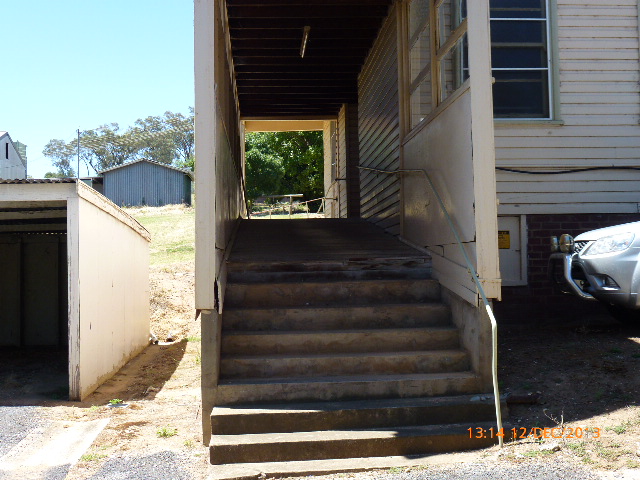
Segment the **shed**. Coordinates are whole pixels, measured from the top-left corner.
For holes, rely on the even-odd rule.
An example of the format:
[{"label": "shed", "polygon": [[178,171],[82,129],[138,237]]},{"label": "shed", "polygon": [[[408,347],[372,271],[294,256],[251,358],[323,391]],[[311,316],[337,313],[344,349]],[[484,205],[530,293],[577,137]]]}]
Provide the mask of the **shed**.
[{"label": "shed", "polygon": [[12,140],[9,134],[5,131],[0,131],[0,179],[24,179],[27,175],[27,168],[26,145]]},{"label": "shed", "polygon": [[0,180],[0,323],[3,333],[0,337],[0,351],[15,352],[15,358],[27,356],[45,347],[55,348],[68,356],[68,385],[70,400],[82,400],[149,344],[149,234],[138,222],[96,191],[75,179],[27,180]]},{"label": "shed", "polygon": [[191,204],[191,196],[192,172],[175,167],[148,160],[144,159],[124,164],[99,172],[104,178],[104,195],[119,206],[161,206],[169,204]]}]

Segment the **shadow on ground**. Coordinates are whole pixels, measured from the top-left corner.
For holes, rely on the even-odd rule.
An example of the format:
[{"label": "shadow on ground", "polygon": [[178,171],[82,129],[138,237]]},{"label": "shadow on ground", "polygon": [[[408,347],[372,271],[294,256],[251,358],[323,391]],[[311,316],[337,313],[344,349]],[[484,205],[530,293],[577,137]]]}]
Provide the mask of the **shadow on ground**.
[{"label": "shadow on ground", "polygon": [[510,393],[518,397],[531,397],[532,403],[510,404],[510,421],[527,427],[556,426],[556,422],[547,416],[553,416],[559,421],[563,415],[565,421],[580,421],[640,403],[640,377],[636,373],[640,368],[640,325],[624,325],[611,318],[599,304],[593,304],[591,312],[576,316],[558,309],[556,316],[548,316],[538,321],[508,322],[499,326],[499,376],[502,393]]},{"label": "shadow on ground", "polygon": [[66,350],[39,348],[0,348],[0,406],[19,406],[32,405],[45,406],[68,405],[80,406],[105,404],[114,398],[130,401],[144,398],[153,399],[176,370],[186,351],[187,339],[174,343],[148,346],[145,350],[119,370],[113,377],[105,382],[82,402],[68,402],[68,355]]}]

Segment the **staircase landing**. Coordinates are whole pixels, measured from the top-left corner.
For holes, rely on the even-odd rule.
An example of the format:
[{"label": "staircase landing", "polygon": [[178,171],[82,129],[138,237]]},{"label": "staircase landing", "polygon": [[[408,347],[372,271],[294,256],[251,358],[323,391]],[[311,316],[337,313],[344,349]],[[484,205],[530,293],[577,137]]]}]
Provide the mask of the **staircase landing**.
[{"label": "staircase landing", "polygon": [[401,242],[396,238],[363,219],[314,219],[268,220],[257,220],[243,221],[240,225],[229,261],[229,267],[256,263],[265,264],[325,263],[339,263],[343,264],[389,260],[398,261],[402,259],[427,259],[427,255]]}]

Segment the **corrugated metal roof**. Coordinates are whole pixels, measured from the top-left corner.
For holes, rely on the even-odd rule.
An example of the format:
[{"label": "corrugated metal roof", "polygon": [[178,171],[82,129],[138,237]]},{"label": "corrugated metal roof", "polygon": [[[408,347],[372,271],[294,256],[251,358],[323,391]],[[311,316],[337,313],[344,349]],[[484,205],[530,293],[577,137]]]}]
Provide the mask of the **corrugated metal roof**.
[{"label": "corrugated metal roof", "polygon": [[76,178],[51,178],[49,179],[0,179],[0,184],[35,184],[58,183],[76,183]]},{"label": "corrugated metal roof", "polygon": [[126,163],[97,172],[101,175],[108,172],[129,166],[141,162],[145,162],[167,168],[173,170],[178,171],[187,175],[193,180],[193,171],[186,169],[180,169],[180,168],[165,164],[146,159],[141,159]]}]

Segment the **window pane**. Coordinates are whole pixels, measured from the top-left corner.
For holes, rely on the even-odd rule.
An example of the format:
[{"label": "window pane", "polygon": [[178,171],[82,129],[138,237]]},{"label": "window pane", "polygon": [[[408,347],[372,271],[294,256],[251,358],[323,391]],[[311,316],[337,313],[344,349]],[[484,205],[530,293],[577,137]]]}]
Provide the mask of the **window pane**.
[{"label": "window pane", "polygon": [[545,49],[532,47],[533,48],[503,47],[492,47],[492,68],[547,68],[547,57]]},{"label": "window pane", "polygon": [[514,72],[494,71],[493,74],[496,80],[493,89],[494,112],[495,118],[549,118],[549,106],[548,75],[547,71],[518,71]]},{"label": "window pane", "polygon": [[412,128],[422,121],[432,110],[432,98],[431,79],[429,74],[412,93],[410,98],[411,120],[411,128]]},{"label": "window pane", "polygon": [[490,0],[490,14],[491,18],[546,18],[546,13],[545,0]]},{"label": "window pane", "polygon": [[429,66],[430,62],[429,33],[428,25],[421,33],[414,45],[411,48],[409,53],[410,67],[411,70],[410,75],[410,83],[413,83],[422,71]]},{"label": "window pane", "polygon": [[438,20],[438,48],[440,48],[447,40],[453,31],[459,26],[466,16],[466,0],[445,0],[438,8],[437,16]]},{"label": "window pane", "polygon": [[542,21],[521,21],[493,20],[491,23],[491,39],[492,43],[531,43],[541,45],[546,44],[546,22]]},{"label": "window pane", "polygon": [[467,47],[467,36],[465,33],[458,41],[455,45],[442,59],[440,63],[440,74],[441,96],[441,101],[443,101],[460,87],[465,80],[469,77],[467,57],[468,48]]},{"label": "window pane", "polygon": [[430,0],[412,0],[410,4],[409,13],[409,38],[413,38],[419,29],[428,21]]}]

